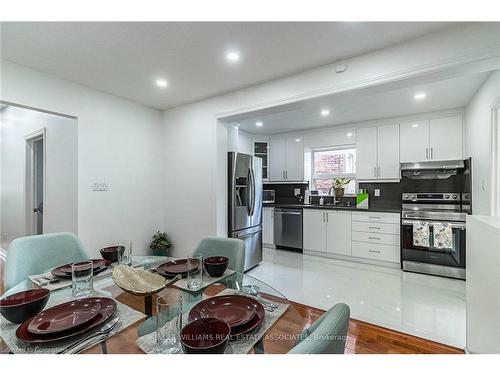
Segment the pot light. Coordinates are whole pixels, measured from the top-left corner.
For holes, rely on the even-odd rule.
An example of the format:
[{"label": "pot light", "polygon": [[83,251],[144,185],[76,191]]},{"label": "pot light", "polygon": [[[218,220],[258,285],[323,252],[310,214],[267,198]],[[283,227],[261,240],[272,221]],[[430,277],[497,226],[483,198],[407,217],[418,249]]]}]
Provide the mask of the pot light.
[{"label": "pot light", "polygon": [[427,96],[426,93],[422,92],[421,92],[414,94],[414,99],[418,101],[424,100],[426,97]]},{"label": "pot light", "polygon": [[321,110],[321,116],[326,117],[330,115],[330,110],[326,109],[322,109],[324,110]]},{"label": "pot light", "polygon": [[354,135],[352,134],[354,133],[350,132],[346,134],[348,138],[349,137],[352,137]]},{"label": "pot light", "polygon": [[254,124],[258,127],[262,127],[263,126],[263,122],[261,121],[259,121]]},{"label": "pot light", "polygon": [[230,51],[226,53],[226,59],[230,62],[234,63],[239,61],[240,60],[240,56],[238,52],[234,51]]},{"label": "pot light", "polygon": [[164,88],[168,87],[168,81],[164,79],[157,79],[155,82],[158,87],[160,88]]},{"label": "pot light", "polygon": [[411,124],[412,128],[415,128],[419,127],[419,124],[412,124],[412,126]]},{"label": "pot light", "polygon": [[295,140],[296,142],[300,142],[302,140],[300,138],[296,138]]}]

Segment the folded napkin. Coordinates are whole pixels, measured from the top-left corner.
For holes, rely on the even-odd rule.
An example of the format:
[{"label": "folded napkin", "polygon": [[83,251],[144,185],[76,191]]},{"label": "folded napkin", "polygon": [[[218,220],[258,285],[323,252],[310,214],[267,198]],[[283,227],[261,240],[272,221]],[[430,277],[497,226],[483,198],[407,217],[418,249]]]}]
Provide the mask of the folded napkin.
[{"label": "folded napkin", "polygon": [[[35,284],[41,287],[48,289],[52,291],[65,288],[72,285],[72,278],[57,278],[52,275],[50,271],[41,274],[35,275],[29,275],[28,278]],[[98,280],[104,278],[108,276],[112,273],[112,269],[108,268],[94,276],[94,280]]]},{"label": "folded napkin", "polygon": [[413,242],[414,246],[425,247],[429,248],[429,226],[427,222],[422,222],[418,221],[413,223]]},{"label": "folded napkin", "polygon": [[433,236],[434,248],[441,249],[453,249],[453,235],[451,225],[448,223],[435,223],[433,227],[434,231],[433,232]]}]

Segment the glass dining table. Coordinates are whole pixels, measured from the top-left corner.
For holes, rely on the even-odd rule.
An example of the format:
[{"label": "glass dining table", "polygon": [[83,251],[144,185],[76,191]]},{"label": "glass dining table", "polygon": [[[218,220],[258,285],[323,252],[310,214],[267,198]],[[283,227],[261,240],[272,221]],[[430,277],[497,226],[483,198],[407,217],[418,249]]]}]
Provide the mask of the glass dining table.
[{"label": "glass dining table", "polygon": [[[252,344],[247,353],[264,354],[270,353],[279,354],[287,353],[294,345],[301,333],[323,314],[323,310],[290,301],[279,291],[265,283],[244,273],[234,272],[196,291],[187,290],[174,284],[149,297],[141,296],[128,293],[115,284],[110,274],[103,277],[96,277],[94,284],[94,290],[105,294],[127,306],[137,311],[153,313],[152,317],[146,317],[127,327],[108,338],[99,345],[95,345],[81,352],[95,354],[103,353],[116,354],[145,354],[136,342],[145,326],[155,327],[155,300],[165,291],[179,293],[183,301],[183,312],[188,313],[191,308],[204,299],[228,292],[243,293],[249,294],[266,304],[275,304],[283,307],[279,317],[269,321],[261,337]],[[159,265],[167,261],[177,259],[169,257],[141,256],[133,256],[133,268],[149,269],[153,270]],[[67,287],[52,292],[50,298],[61,298],[71,296],[71,288]],[[36,284],[26,279],[22,289],[39,288]],[[0,338],[0,351],[4,353],[9,349],[5,341]],[[265,313],[264,322],[269,318]]]}]

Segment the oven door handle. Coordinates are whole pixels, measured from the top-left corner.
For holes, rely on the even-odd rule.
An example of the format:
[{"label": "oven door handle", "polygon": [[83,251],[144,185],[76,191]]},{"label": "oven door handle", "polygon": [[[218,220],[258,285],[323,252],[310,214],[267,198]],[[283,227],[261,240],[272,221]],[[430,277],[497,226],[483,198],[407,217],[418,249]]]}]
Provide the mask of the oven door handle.
[{"label": "oven door handle", "polygon": [[[441,223],[434,221],[434,222],[422,220],[402,220],[402,225],[413,225],[414,223],[421,222],[426,222],[431,226]],[[466,228],[466,224],[464,223],[458,223],[452,222],[454,223],[449,223],[451,227],[451,228],[464,229]]]}]

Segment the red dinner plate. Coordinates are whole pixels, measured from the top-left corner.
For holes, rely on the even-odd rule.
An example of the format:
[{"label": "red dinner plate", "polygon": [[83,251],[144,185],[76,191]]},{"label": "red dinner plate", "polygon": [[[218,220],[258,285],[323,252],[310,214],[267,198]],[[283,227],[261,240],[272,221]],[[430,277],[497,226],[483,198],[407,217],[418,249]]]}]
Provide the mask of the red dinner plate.
[{"label": "red dinner plate", "polygon": [[75,328],[86,323],[95,317],[99,312],[101,307],[99,303],[86,300],[75,300],[58,305],[41,312],[32,319],[28,325],[28,331],[34,334],[53,334]]},{"label": "red dinner plate", "polygon": [[[51,272],[51,274],[56,277],[64,277],[68,278],[72,276],[72,264],[74,263],[70,263],[54,268]],[[111,263],[110,261],[108,265],[105,260],[101,259],[94,259],[92,260],[93,264],[93,268],[94,274],[100,273],[101,272],[107,268],[107,266]]]},{"label": "red dinner plate", "polygon": [[231,329],[243,326],[250,322],[256,314],[257,310],[256,301],[249,297],[236,295],[228,295],[224,296],[218,296],[206,299],[194,306],[189,315],[190,320],[194,320],[200,318],[206,318],[211,317],[223,320],[231,326]]},{"label": "red dinner plate", "polygon": [[[188,268],[188,259],[177,259],[179,260],[170,261],[162,264],[158,266],[156,270],[158,274],[163,275],[161,276],[172,278],[179,274],[183,276],[187,276]],[[189,265],[189,271],[196,271],[199,267],[193,264]]]},{"label": "red dinner plate", "polygon": [[88,322],[73,329],[53,334],[48,334],[40,335],[29,332],[28,327],[33,318],[26,321],[19,326],[16,331],[16,337],[22,341],[28,343],[46,343],[60,340],[72,337],[88,331],[104,323],[115,313],[117,305],[115,301],[109,298],[103,297],[90,297],[82,299],[92,303],[99,303],[101,307],[98,314]]}]

